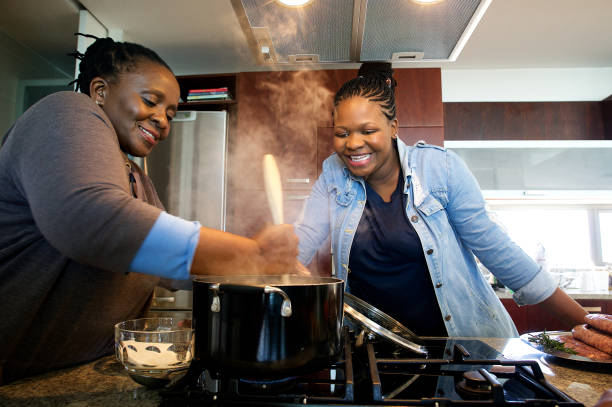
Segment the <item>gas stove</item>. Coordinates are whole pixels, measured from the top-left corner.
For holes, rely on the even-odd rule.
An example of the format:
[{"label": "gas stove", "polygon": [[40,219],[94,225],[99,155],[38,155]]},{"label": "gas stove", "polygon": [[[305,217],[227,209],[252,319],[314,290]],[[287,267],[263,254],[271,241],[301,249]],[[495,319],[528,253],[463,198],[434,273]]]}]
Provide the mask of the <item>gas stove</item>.
[{"label": "gas stove", "polygon": [[209,374],[205,367],[195,360],[186,375],[177,383],[161,392],[163,406],[287,406],[300,405],[323,406],[347,405],[362,406],[465,406],[469,405],[488,406],[584,406],[548,383],[536,361],[509,360],[494,349],[479,340],[436,338],[424,339],[423,345],[428,349],[428,357],[415,356],[411,351],[376,337],[357,335],[345,328],[344,335],[344,357],[323,370],[304,376],[267,380],[227,378]]}]

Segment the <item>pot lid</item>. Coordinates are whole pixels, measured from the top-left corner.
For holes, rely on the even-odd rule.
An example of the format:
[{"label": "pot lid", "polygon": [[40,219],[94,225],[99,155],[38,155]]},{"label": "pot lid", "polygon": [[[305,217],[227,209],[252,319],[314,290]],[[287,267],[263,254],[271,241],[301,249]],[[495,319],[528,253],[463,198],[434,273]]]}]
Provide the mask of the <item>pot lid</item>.
[{"label": "pot lid", "polygon": [[423,355],[427,355],[427,351],[425,347],[419,344],[421,341],[419,337],[407,328],[393,318],[364,301],[353,295],[345,292],[344,295],[344,312],[347,317],[359,325],[366,328],[382,337],[414,352]]}]

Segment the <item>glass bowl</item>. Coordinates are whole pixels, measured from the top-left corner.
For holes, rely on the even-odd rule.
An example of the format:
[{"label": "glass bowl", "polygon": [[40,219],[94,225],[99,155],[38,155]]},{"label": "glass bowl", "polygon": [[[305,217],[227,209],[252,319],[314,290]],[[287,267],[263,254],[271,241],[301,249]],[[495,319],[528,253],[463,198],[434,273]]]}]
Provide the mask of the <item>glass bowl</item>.
[{"label": "glass bowl", "polygon": [[115,354],[117,359],[125,368],[132,379],[138,383],[150,387],[161,387],[185,373],[189,366],[193,357],[194,332],[191,326],[191,320],[163,317],[165,318],[146,318],[124,321],[115,325]]}]

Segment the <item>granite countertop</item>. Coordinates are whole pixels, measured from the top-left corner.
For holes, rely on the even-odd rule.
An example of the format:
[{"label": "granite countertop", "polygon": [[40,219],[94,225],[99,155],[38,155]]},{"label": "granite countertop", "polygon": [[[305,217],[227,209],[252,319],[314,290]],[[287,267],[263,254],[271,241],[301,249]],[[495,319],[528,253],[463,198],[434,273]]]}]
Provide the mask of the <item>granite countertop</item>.
[{"label": "granite countertop", "polygon": [[5,385],[0,387],[0,406],[12,407],[23,406],[33,407],[42,406],[48,407],[63,406],[75,407],[96,406],[104,407],[109,406],[141,407],[158,406],[161,400],[157,390],[149,389],[133,381],[128,375],[121,364],[111,355],[80,366],[64,369],[25,379]]},{"label": "granite countertop", "polygon": [[600,364],[594,365],[588,365],[557,359],[539,351],[517,338],[508,339],[504,338],[478,338],[503,354],[508,359],[537,360],[547,381],[571,397],[589,407],[595,405],[604,391],[612,388],[612,366]]},{"label": "granite countertop", "polygon": [[[73,407],[96,406],[111,406],[142,407],[157,406],[161,401],[157,390],[151,390],[132,381],[123,368],[112,355],[92,362],[72,368],[64,369],[0,386],[0,406],[68,406]],[[519,339],[489,338],[477,338],[501,352],[509,359],[532,359],[538,361],[547,380],[553,385],[588,407],[593,406],[605,390],[612,388],[611,369],[604,371],[581,370],[575,366],[560,365]]]}]

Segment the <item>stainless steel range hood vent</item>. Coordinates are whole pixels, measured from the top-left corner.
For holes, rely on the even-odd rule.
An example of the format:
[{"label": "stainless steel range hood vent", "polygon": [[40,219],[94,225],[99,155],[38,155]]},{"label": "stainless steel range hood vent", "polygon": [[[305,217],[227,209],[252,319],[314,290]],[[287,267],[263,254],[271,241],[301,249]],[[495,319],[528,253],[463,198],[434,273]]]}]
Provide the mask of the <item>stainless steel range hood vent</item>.
[{"label": "stainless steel range hood vent", "polygon": [[[353,10],[353,0],[315,0],[302,8],[284,6],[273,0],[233,0],[232,2],[241,22],[243,30],[249,39],[253,32],[257,32],[263,29],[268,30],[277,59],[275,63],[290,63],[289,55],[316,55],[319,62],[346,62],[350,61],[349,51],[350,47]],[[258,48],[256,54],[259,59]],[[240,18],[243,14],[246,18]]]},{"label": "stainless steel range hood vent", "polygon": [[443,0],[430,4],[421,4],[414,0],[314,0],[303,7],[287,7],[274,0],[231,0],[249,42],[261,64],[337,63],[370,61],[413,62],[454,61],[457,57],[492,0]]}]

